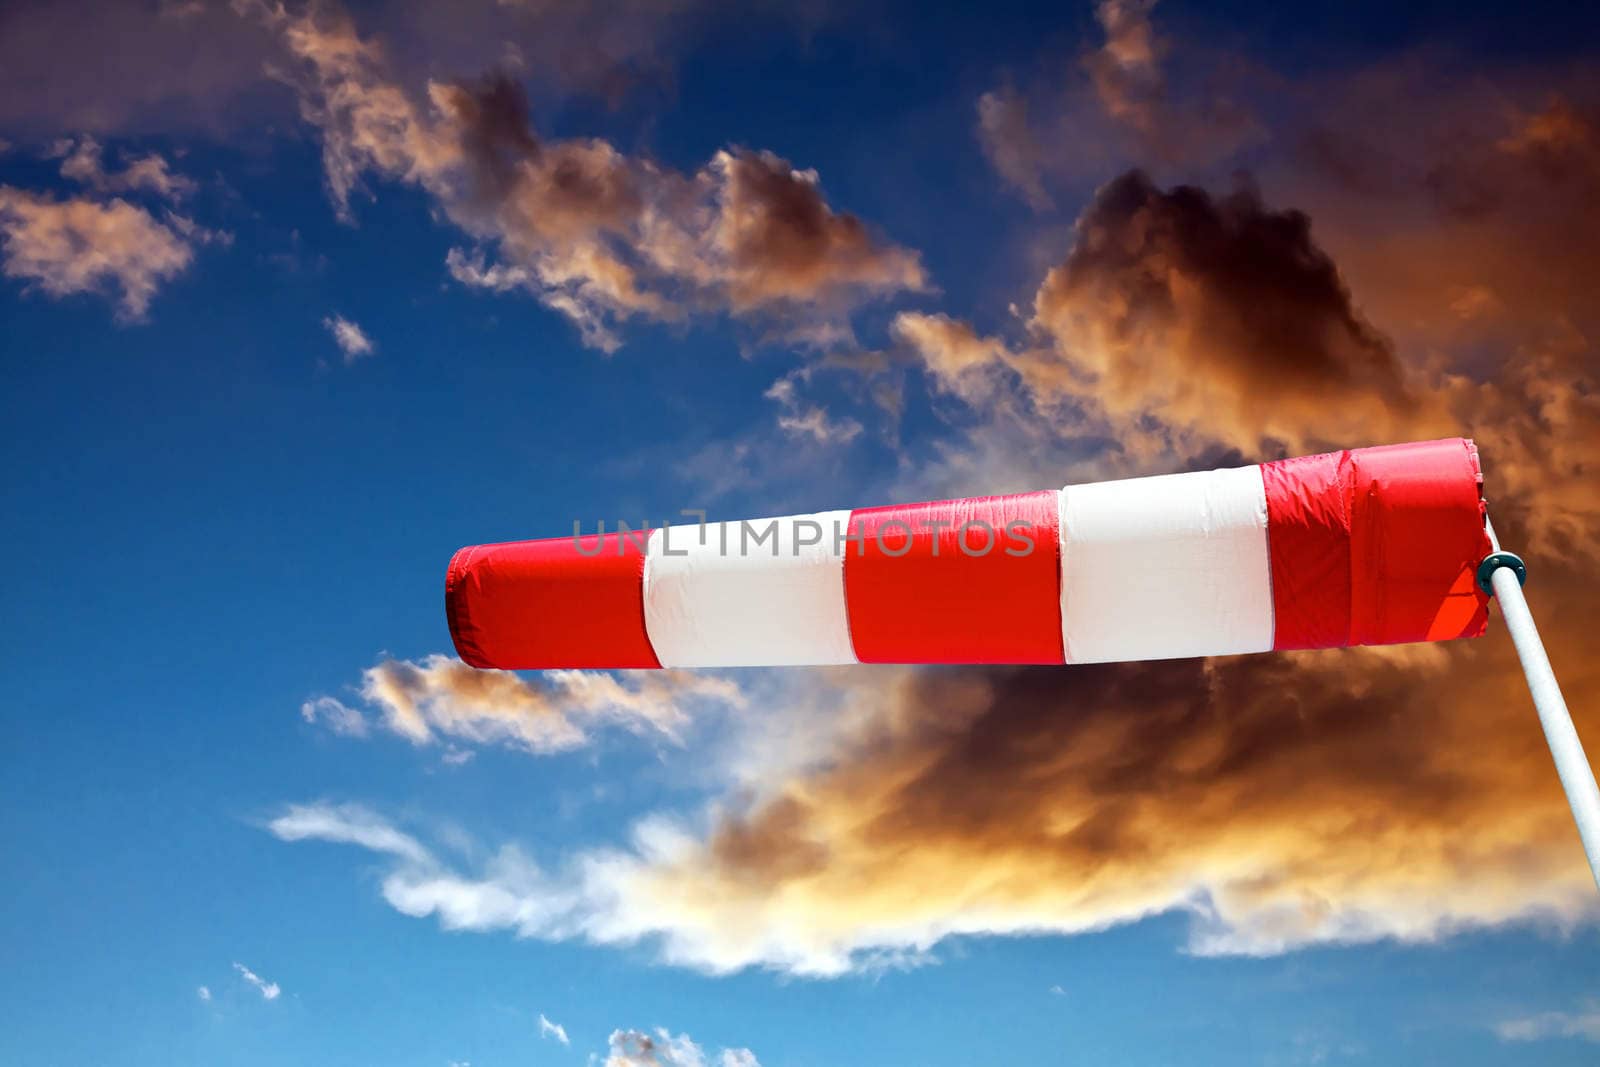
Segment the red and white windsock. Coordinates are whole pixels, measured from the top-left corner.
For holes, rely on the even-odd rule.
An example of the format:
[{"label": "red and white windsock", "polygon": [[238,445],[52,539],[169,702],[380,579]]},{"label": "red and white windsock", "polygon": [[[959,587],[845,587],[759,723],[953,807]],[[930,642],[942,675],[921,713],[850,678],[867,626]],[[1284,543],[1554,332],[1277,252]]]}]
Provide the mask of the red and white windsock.
[{"label": "red and white windsock", "polygon": [[1474,571],[1491,549],[1484,522],[1481,467],[1472,441],[1453,439],[1334,452],[1238,468],[1077,485],[1040,492],[475,546],[459,550],[448,567],[445,601],[452,638],[463,661],[481,668],[639,668],[878,663],[1076,663],[1173,658],[1290,649],[1442,640],[1483,634],[1488,608]]}]

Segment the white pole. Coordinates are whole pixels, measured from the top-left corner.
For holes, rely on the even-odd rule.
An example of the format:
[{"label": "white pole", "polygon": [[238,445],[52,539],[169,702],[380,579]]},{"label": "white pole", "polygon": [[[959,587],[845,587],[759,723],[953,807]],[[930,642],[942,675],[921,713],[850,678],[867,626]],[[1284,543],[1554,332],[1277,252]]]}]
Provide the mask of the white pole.
[{"label": "white pole", "polygon": [[1493,591],[1500,604],[1504,623],[1513,640],[1561,782],[1565,790],[1596,884],[1600,887],[1600,788],[1588,761],[1523,594],[1521,582],[1508,554],[1501,555],[1491,527],[1489,531],[1497,552],[1485,563],[1497,563],[1490,575]]}]

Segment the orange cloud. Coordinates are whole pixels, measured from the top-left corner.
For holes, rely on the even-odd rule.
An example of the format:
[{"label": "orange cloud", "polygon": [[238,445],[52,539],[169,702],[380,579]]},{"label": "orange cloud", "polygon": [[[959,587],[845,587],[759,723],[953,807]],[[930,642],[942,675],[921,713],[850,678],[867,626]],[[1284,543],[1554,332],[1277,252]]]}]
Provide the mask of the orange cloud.
[{"label": "orange cloud", "polygon": [[50,295],[117,292],[120,314],[129,319],[142,319],[158,287],[183,273],[193,261],[193,244],[189,238],[206,239],[213,236],[175,215],[164,224],[141,207],[116,197],[103,203],[86,197],[57,198],[0,185],[0,238],[3,242],[3,269],[6,276],[25,280]]},{"label": "orange cloud", "polygon": [[759,962],[824,973],[860,964],[876,953],[923,951],[948,934],[1084,931],[1176,908],[1194,915],[1190,946],[1201,952],[1274,952],[1303,944],[1374,939],[1432,940],[1462,926],[1522,919],[1568,924],[1596,915],[1592,884],[1515,668],[1498,649],[1320,654],[1052,670],[957,669],[904,675],[888,686],[865,683],[858,699],[874,702],[870,724],[843,743],[828,766],[792,777],[770,798],[724,819],[708,838],[639,877],[655,919],[720,967]]},{"label": "orange cloud", "polygon": [[[1600,910],[1514,656],[1501,633],[1477,643],[1054,670],[959,668],[849,683],[859,718],[826,759],[797,771],[640,875],[673,948],[729,967],[754,962],[824,973],[921,952],[950,934],[1087,930],[1174,908],[1192,913],[1190,948],[1204,952],[1273,952],[1312,942],[1440,938],[1464,927],[1520,921],[1556,927],[1595,920]],[[1056,427],[1039,413],[1065,402],[1121,444],[1149,448],[1136,462],[1169,466],[1246,458],[1323,441],[1345,444],[1468,431],[1478,439],[1501,538],[1534,561],[1533,599],[1582,733],[1597,736],[1600,678],[1584,643],[1595,619],[1600,411],[1588,304],[1560,288],[1520,299],[1552,266],[1528,263],[1529,281],[1510,285],[1515,257],[1552,213],[1579,237],[1550,234],[1552,258],[1591,278],[1596,252],[1579,246],[1600,212],[1577,199],[1585,137],[1573,122],[1539,112],[1514,126],[1564,156],[1537,176],[1518,162],[1473,213],[1445,212],[1411,222],[1411,255],[1386,245],[1388,277],[1417,279],[1390,298],[1396,306],[1440,291],[1437,273],[1506,280],[1458,294],[1453,322],[1490,323],[1507,343],[1488,364],[1458,328],[1422,331],[1404,320],[1403,336],[1432,343],[1404,357],[1358,308],[1351,278],[1315,239],[1307,215],[1267,208],[1252,190],[1218,198],[1192,188],[1161,189],[1134,173],[1105,186],[1079,220],[1072,250],[1039,288],[1033,326],[1045,349],[986,337],[945,316],[903,316],[895,332],[941,384],[981,367],[1007,369],[1027,407],[1012,413],[1006,393],[964,392],[983,411]],[[1435,268],[1431,241],[1468,256]],[[1484,138],[1484,150],[1517,156],[1501,138]],[[1026,446],[1004,463],[1031,464]]]},{"label": "orange cloud", "polygon": [[301,67],[296,79],[305,118],[320,129],[330,190],[343,213],[366,171],[420,186],[436,197],[450,219],[476,240],[495,247],[495,262],[483,251],[453,253],[450,268],[457,280],[500,290],[521,286],[574,321],[588,344],[611,352],[621,343],[616,327],[631,316],[670,322],[692,312],[726,313],[780,326],[792,336],[838,336],[843,327],[821,330],[819,324],[838,323],[862,300],[928,285],[918,255],[876,236],[857,217],[836,211],[825,201],[816,172],[798,169],[771,153],[728,148],[692,174],[681,173],[622,153],[601,139],[545,141],[532,130],[522,89],[504,76],[473,84],[429,83],[425,110],[392,80],[379,47],[360,37],[347,19],[320,18],[271,15]]},{"label": "orange cloud", "polygon": [[900,344],[907,347],[929,371],[942,389],[979,403],[990,388],[984,373],[985,369],[1013,362],[1013,355],[1001,340],[980,336],[969,324],[942,314],[902,312],[891,323],[891,336]]},{"label": "orange cloud", "polygon": [[[420,745],[440,738],[478,744],[507,744],[538,754],[574,749],[588,743],[591,729],[608,724],[675,740],[689,720],[689,708],[702,705],[741,706],[745,698],[736,685],[718,676],[680,672],[629,672],[623,675],[577,670],[543,672],[530,679],[511,672],[474,670],[453,657],[434,655],[422,661],[386,660],[364,672],[362,694],[387,729]],[[336,732],[362,738],[368,733],[366,716],[325,696],[309,703],[301,710],[308,722],[323,722]]]},{"label": "orange cloud", "polygon": [[1034,383],[1088,396],[1115,421],[1153,416],[1178,431],[1199,430],[1227,445],[1258,454],[1270,440],[1299,444],[1388,434],[1416,408],[1390,343],[1356,311],[1342,275],[1312,237],[1310,219],[1301,212],[1269,210],[1254,189],[1245,186],[1219,199],[1188,185],[1162,191],[1136,170],[1102,186],[1077,222],[1074,245],[1063,263],[1049,272],[1035,297],[1033,326],[1050,340],[1062,367],[1047,379],[1048,363],[1035,363]]},{"label": "orange cloud", "polygon": [[856,216],[836,214],[820,195],[820,179],[814,170],[799,171],[771,152],[721,151],[713,159],[716,213],[709,236],[718,268],[714,273],[735,313],[783,301],[803,303],[824,299],[831,293],[852,290],[888,292],[923,289],[927,282],[917,255],[900,248],[880,245]]}]

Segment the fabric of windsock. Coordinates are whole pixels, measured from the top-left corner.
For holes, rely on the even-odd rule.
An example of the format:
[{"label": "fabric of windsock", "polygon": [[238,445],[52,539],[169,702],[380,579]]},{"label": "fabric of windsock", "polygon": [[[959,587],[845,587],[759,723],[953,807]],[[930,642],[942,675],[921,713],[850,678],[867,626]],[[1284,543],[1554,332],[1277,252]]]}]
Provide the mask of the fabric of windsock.
[{"label": "fabric of windsock", "polygon": [[1479,457],[1470,439],[1451,439],[1331,452],[1237,468],[1071,485],[1060,490],[582,535],[465,547],[450,560],[446,584],[447,619],[459,656],[477,668],[738,667],[864,663],[1086,663],[1442,640],[1481,635],[1487,623],[1487,598],[1474,580],[1477,565],[1488,552]]}]

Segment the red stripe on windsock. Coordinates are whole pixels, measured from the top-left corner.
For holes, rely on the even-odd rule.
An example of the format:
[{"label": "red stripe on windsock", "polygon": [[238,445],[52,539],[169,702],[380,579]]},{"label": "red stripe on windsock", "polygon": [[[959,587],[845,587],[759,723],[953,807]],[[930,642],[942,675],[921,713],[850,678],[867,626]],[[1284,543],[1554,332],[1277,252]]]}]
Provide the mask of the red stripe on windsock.
[{"label": "red stripe on windsock", "polygon": [[1349,502],[1348,497],[1349,451],[1263,463],[1261,467],[1268,512],[1268,542],[1274,613],[1274,649],[1324,648],[1346,644],[1350,633],[1351,581]]},{"label": "red stripe on windsock", "polygon": [[[845,590],[851,638],[857,658],[864,663],[1063,663],[1060,599],[1059,494],[1052,490],[1033,493],[860,509],[852,512],[844,565]],[[986,538],[982,524],[987,524],[994,537]]]},{"label": "red stripe on windsock", "polygon": [[1469,439],[1453,439],[1361,449],[1263,464],[1275,617],[1274,648],[1283,649],[1441,640],[1482,635],[1487,625],[1487,599],[1474,580],[1477,564],[1491,551],[1483,520],[1482,479],[1476,448]]},{"label": "red stripe on windsock", "polygon": [[1453,439],[1360,449],[1354,453],[1355,478],[1351,493],[1352,625],[1350,644],[1379,644],[1478,636],[1486,631],[1488,598],[1476,583],[1476,566],[1492,551],[1484,524],[1481,469],[1475,445],[1468,439]]},{"label": "red stripe on windsock", "polygon": [[460,658],[474,667],[512,669],[579,668],[652,668],[660,666],[646,632],[643,603],[644,536],[612,533],[467,547],[456,553],[447,571],[446,608],[451,635]]}]

